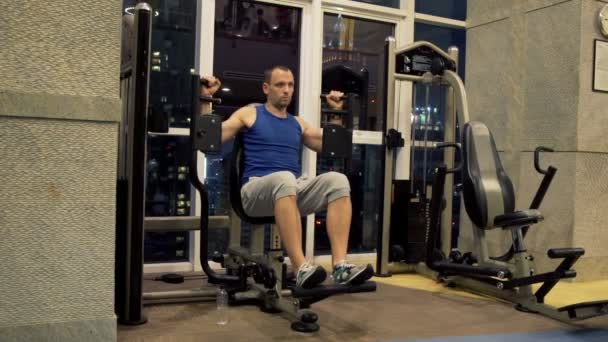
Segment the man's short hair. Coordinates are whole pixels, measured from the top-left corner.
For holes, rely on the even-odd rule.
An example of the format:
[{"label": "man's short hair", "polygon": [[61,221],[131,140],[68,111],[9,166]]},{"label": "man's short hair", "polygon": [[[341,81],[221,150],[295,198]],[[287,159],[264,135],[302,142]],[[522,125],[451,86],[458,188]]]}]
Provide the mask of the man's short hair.
[{"label": "man's short hair", "polygon": [[273,71],[278,69],[279,70],[287,72],[291,72],[293,75],[293,73],[290,68],[287,67],[283,65],[277,65],[264,71],[264,82],[269,84],[271,81],[271,79]]}]

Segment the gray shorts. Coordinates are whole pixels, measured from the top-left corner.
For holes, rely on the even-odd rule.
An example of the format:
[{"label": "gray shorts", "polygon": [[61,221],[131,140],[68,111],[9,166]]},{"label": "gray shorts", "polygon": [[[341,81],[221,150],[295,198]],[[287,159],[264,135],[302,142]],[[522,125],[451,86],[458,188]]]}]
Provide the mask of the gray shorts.
[{"label": "gray shorts", "polygon": [[296,196],[298,206],[301,216],[305,216],[314,213],[325,210],[328,204],[339,198],[350,196],[350,185],[346,176],[336,172],[327,172],[311,179],[305,176],[296,179],[292,173],[287,171],[280,171],[261,177],[250,177],[249,181],[242,187],[241,193],[243,208],[247,215],[253,217],[274,216],[274,203],[279,199],[288,196]]}]

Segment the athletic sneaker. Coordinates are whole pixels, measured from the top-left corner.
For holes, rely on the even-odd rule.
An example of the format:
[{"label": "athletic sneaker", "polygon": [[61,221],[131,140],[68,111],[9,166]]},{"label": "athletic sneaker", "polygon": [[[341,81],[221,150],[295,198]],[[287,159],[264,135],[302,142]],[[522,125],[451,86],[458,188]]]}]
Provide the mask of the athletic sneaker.
[{"label": "athletic sneaker", "polygon": [[369,264],[364,266],[360,265],[358,266],[347,262],[343,262],[334,266],[332,277],[335,284],[347,284],[358,285],[363,283],[367,280],[371,278],[373,274],[373,267]]},{"label": "athletic sneaker", "polygon": [[312,288],[318,285],[324,281],[327,275],[325,270],[320,266],[312,265],[308,263],[303,263],[300,267],[297,272],[296,279],[296,286],[304,288]]}]

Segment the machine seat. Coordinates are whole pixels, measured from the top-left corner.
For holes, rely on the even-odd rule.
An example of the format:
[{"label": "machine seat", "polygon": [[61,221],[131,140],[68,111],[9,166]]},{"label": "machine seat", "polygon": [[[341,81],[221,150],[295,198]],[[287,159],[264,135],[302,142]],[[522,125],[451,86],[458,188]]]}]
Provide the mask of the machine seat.
[{"label": "machine seat", "polygon": [[494,219],[494,226],[503,228],[504,229],[515,227],[529,226],[530,225],[535,224],[543,220],[543,217],[539,210],[529,209],[527,210],[522,210],[504,214],[496,216]]}]

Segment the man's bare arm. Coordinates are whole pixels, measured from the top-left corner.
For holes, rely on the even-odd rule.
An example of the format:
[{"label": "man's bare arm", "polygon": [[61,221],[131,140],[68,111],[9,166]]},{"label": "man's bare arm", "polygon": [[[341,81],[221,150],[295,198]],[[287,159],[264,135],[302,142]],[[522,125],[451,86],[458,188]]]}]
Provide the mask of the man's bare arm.
[{"label": "man's bare arm", "polygon": [[241,129],[247,127],[247,123],[252,121],[252,118],[255,114],[255,108],[250,106],[246,106],[239,109],[230,116],[226,121],[222,122],[222,139],[221,137],[222,144],[231,139],[235,137]]},{"label": "man's bare arm", "polygon": [[314,127],[310,125],[300,117],[297,117],[298,121],[302,127],[302,139],[305,146],[318,153],[321,153],[322,149],[322,139],[323,133],[322,129],[318,127]]},{"label": "man's bare arm", "polygon": [[[296,117],[298,121],[301,125],[303,130],[302,136],[303,140],[303,144],[317,153],[321,153],[322,149],[323,134],[323,130],[318,127],[314,127],[310,125],[303,119],[299,117]],[[326,97],[326,101],[331,108],[339,110],[343,108],[343,99],[344,93],[338,91],[332,90]]]}]

